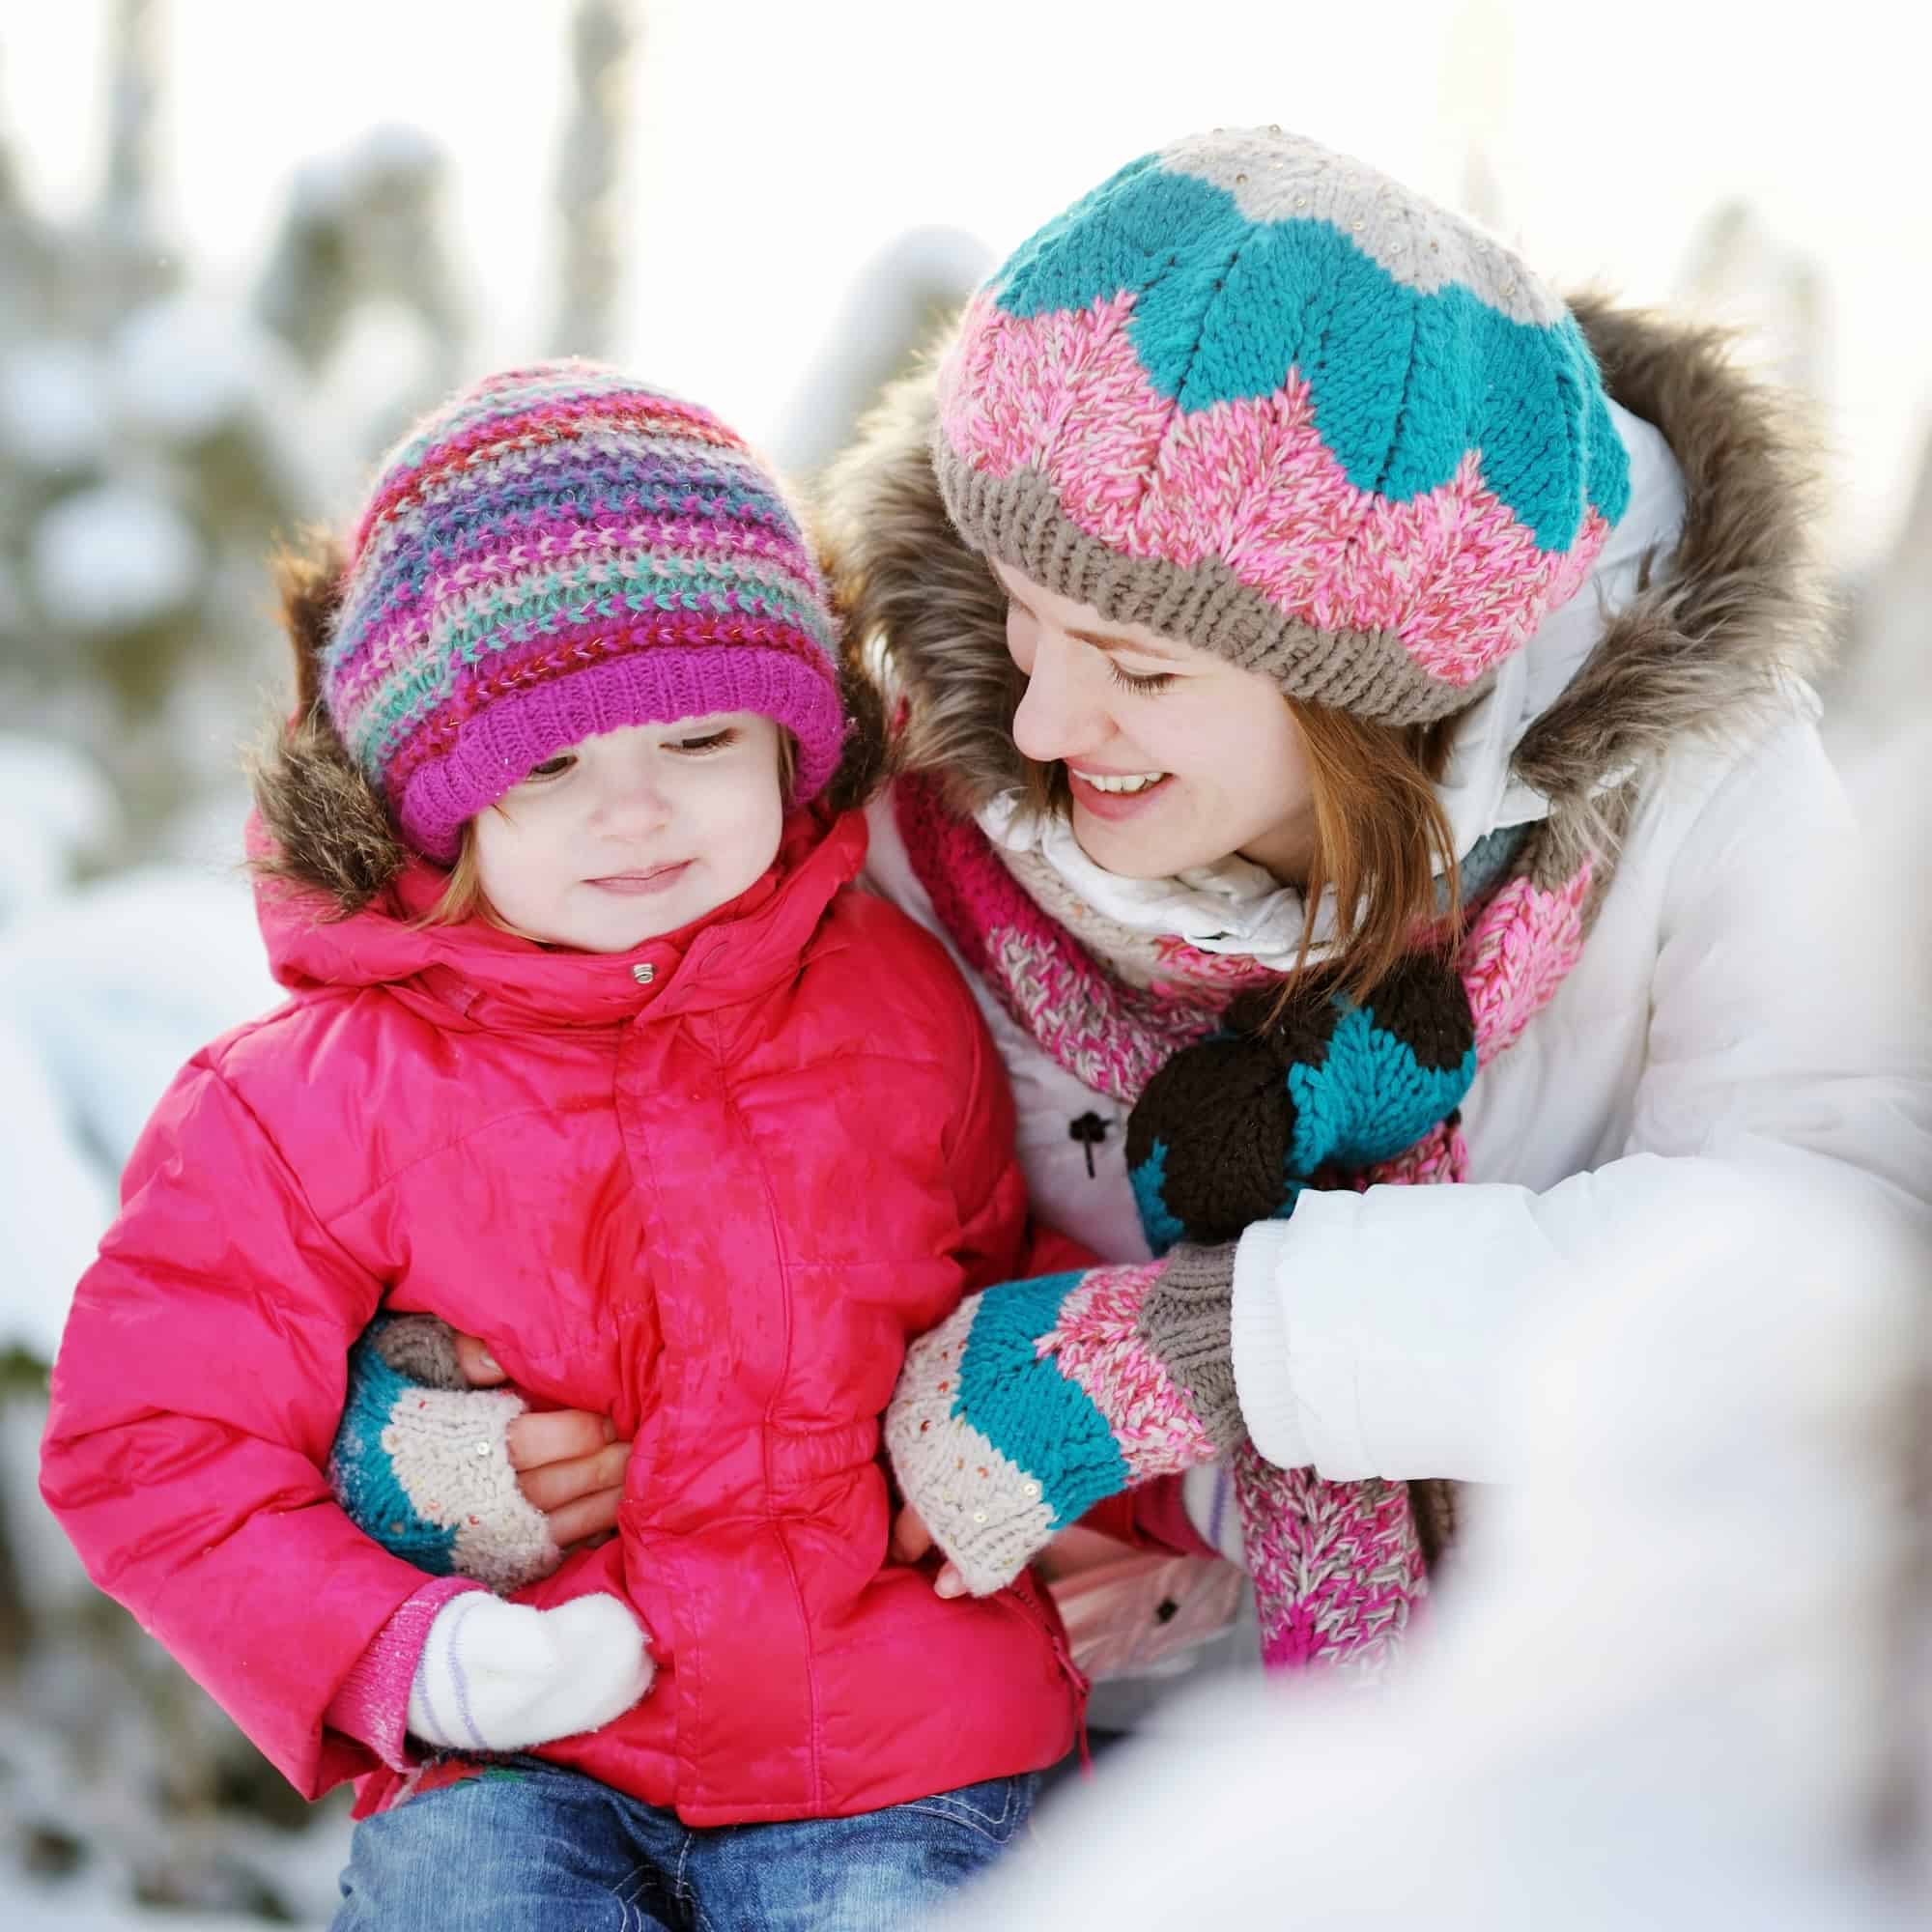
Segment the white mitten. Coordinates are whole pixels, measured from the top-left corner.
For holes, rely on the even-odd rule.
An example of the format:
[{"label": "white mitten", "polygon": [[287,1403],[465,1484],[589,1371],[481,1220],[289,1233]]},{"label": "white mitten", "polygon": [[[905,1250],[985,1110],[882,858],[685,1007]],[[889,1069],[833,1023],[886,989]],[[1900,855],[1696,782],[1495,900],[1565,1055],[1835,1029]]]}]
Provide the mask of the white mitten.
[{"label": "white mitten", "polygon": [[408,1730],[425,1743],[458,1750],[511,1751],[596,1728],[632,1707],[648,1690],[656,1670],[646,1649],[646,1634],[633,1612],[613,1595],[589,1595],[550,1609],[514,1605],[474,1590],[453,1599],[435,1616],[418,1661],[409,1698]]}]

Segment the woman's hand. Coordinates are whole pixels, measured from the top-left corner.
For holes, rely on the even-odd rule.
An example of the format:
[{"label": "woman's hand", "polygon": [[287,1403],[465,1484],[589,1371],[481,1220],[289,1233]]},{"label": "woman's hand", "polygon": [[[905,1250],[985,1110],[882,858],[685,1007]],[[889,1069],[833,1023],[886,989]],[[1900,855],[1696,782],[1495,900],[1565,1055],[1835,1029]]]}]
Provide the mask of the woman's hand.
[{"label": "woman's hand", "polygon": [[[934,1548],[934,1540],[917,1511],[910,1505],[904,1505],[895,1520],[890,1540],[890,1552],[895,1561],[907,1565],[919,1563]],[[935,1578],[935,1591],[941,1598],[953,1598],[963,1593],[966,1585],[956,1567],[949,1560],[943,1563]]]},{"label": "woman's hand", "polygon": [[[525,1498],[548,1517],[554,1541],[563,1548],[614,1530],[632,1444],[618,1439],[611,1420],[580,1409],[525,1413],[511,1420],[505,1431],[505,1447]],[[487,1388],[504,1384],[509,1378],[479,1338],[458,1332],[453,1336],[458,1367],[470,1387]]]}]

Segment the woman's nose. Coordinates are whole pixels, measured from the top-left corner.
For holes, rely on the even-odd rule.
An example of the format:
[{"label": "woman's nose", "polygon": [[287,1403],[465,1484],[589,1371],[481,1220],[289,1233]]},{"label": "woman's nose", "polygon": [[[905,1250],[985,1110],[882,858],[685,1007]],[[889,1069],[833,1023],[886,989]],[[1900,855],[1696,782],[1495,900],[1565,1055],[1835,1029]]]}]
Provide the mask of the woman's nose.
[{"label": "woman's nose", "polygon": [[1015,745],[1026,756],[1044,765],[1094,751],[1107,734],[1106,713],[1074,662],[1073,646],[1040,639],[1025,692],[1015,712],[1012,728]]}]

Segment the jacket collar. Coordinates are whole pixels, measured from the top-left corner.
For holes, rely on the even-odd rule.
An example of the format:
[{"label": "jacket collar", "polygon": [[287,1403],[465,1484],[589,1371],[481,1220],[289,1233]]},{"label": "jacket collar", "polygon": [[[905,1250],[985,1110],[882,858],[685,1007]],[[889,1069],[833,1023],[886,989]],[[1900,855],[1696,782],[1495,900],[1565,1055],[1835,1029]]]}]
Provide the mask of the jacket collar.
[{"label": "jacket collar", "polygon": [[835,894],[858,873],[867,845],[864,817],[851,811],[828,825],[810,810],[793,815],[774,867],[741,895],[692,924],[617,955],[549,949],[472,919],[453,927],[416,924],[440,893],[444,875],[420,861],[409,867],[379,900],[348,918],[332,918],[327,898],[271,878],[257,883],[257,912],[276,980],[297,993],[330,987],[384,986],[444,1025],[484,1030],[555,1029],[618,1024],[645,1013],[666,1017],[749,1002],[793,976]]}]

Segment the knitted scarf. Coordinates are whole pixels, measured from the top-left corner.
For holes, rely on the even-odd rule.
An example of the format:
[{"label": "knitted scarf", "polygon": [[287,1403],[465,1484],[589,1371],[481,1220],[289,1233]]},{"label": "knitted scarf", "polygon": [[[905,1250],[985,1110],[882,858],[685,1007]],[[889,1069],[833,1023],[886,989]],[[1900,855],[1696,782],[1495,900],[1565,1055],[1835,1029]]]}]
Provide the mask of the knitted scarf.
[{"label": "knitted scarf", "polygon": [[[895,787],[895,819],[913,869],[958,952],[1044,1053],[1089,1087],[1134,1108],[1127,1148],[1149,1243],[1158,1254],[1177,1238],[1234,1238],[1247,1220],[1290,1213],[1303,1188],[1456,1182],[1468,1163],[1455,1104],[1416,1107],[1415,1085],[1430,1078],[1410,1054],[1357,1055],[1355,1082],[1406,1091],[1369,1093],[1369,1109],[1421,1129],[1397,1149],[1351,1132],[1345,1122],[1296,1162],[1255,1116],[1263,1090],[1278,1095],[1310,1013],[1260,1039],[1255,1025],[1284,983],[1278,976],[1175,941],[1151,941],[1082,909],[1054,874],[994,845],[978,826],[952,813],[929,781],[902,777]],[[1339,1482],[1269,1465],[1244,1440],[1232,1457],[1266,1664],[1278,1669],[1324,1663],[1375,1674],[1393,1661],[1445,1523],[1446,1487],[1374,1480]],[[1630,802],[1626,792],[1581,836],[1573,821],[1547,821],[1491,844],[1485,863],[1464,867],[1463,936],[1444,973],[1461,994],[1427,1025],[1464,1028],[1473,1052],[1453,1096],[1516,1041],[1575,964],[1607,879],[1610,841]],[[1240,1061],[1274,1054],[1277,1077],[1261,1084],[1241,1076]],[[1270,1157],[1247,1162],[1262,1191],[1240,1185],[1238,1147],[1267,1146]],[[1344,1006],[1331,1005],[1318,1051],[1342,1031]],[[1399,998],[1414,1008],[1412,973]]]}]

